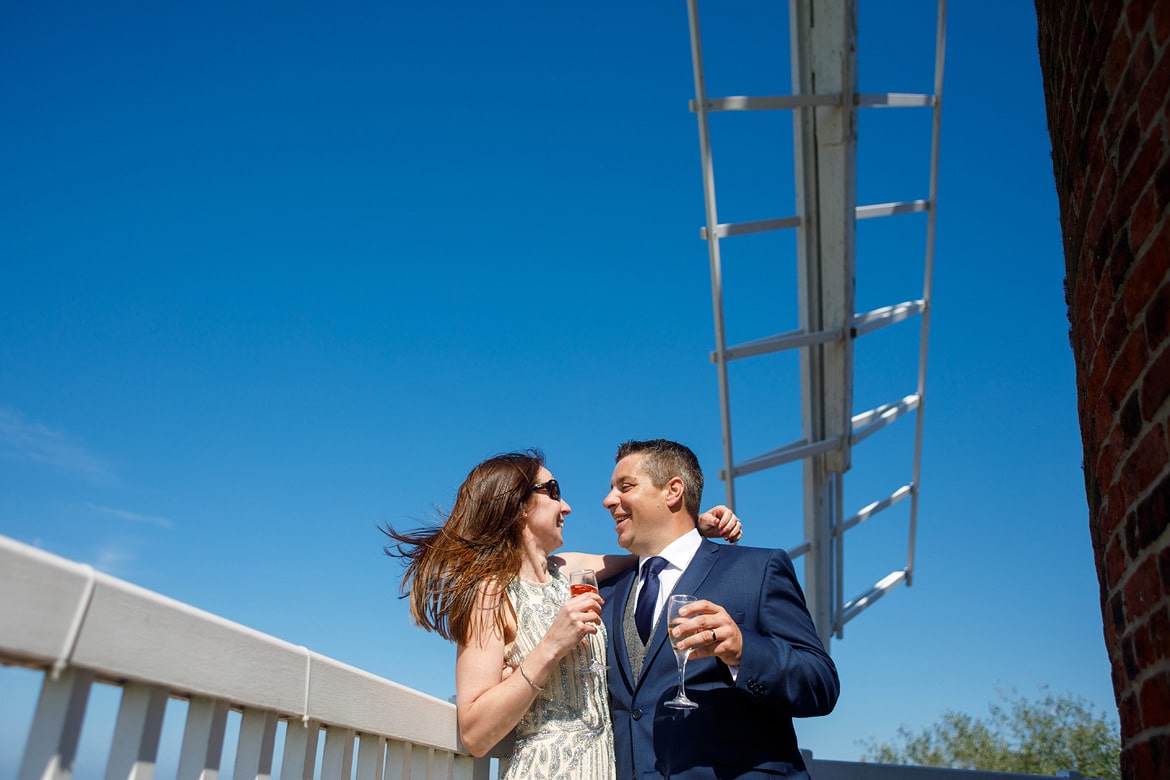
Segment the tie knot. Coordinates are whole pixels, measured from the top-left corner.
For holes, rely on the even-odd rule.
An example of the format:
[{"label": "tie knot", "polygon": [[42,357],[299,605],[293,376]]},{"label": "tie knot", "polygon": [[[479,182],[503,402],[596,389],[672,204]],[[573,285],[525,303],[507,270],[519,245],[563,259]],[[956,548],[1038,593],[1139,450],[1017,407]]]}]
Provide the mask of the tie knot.
[{"label": "tie knot", "polygon": [[655,556],[648,559],[643,565],[642,575],[644,581],[652,577],[657,577],[664,568],[668,565],[668,561],[663,557]]}]

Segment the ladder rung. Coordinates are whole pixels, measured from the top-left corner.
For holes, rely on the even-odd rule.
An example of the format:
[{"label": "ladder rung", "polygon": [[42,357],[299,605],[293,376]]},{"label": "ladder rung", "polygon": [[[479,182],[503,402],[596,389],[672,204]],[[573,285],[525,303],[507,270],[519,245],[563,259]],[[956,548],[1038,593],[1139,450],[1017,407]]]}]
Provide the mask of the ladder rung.
[{"label": "ladder rung", "polygon": [[856,104],[860,107],[926,107],[933,106],[935,102],[935,95],[927,94],[905,93],[868,93],[857,95]]},{"label": "ladder rung", "polygon": [[791,548],[786,551],[790,559],[794,560],[799,557],[811,551],[812,547],[812,543],[806,539],[805,541],[795,547]]},{"label": "ladder rung", "polygon": [[865,313],[854,315],[850,334],[855,338],[921,313],[925,308],[925,301],[920,299],[913,301],[909,301],[877,309]]},{"label": "ladder rung", "polygon": [[927,200],[915,200],[913,201],[878,204],[856,207],[855,214],[856,219],[863,219],[909,213],[928,211],[931,203]]},{"label": "ladder rung", "polygon": [[[840,439],[832,439],[809,443],[806,439],[801,439],[754,457],[733,466],[733,478],[838,449],[843,445]],[[896,402],[886,404],[852,418],[852,434],[849,442],[851,446],[861,441],[878,430],[919,406],[918,394],[911,394]],[[725,471],[721,471],[720,479],[726,479]]]},{"label": "ladder rung", "polygon": [[843,522],[834,534],[839,535],[853,527],[865,521],[874,515],[895,504],[910,495],[913,489],[912,483],[902,486],[885,498],[871,503]]},{"label": "ladder rung", "polygon": [[918,408],[920,401],[918,394],[909,394],[899,401],[885,404],[863,413],[856,415],[852,418],[852,434],[850,438],[850,446],[856,445],[877,431],[895,421],[902,416]]},{"label": "ladder rung", "polygon": [[[797,227],[801,224],[801,218],[797,216],[739,223],[725,223],[717,225],[713,231],[716,238],[722,238]],[[699,235],[705,241],[708,237],[708,228],[702,227]]]},{"label": "ladder rung", "polygon": [[[734,466],[732,476],[737,477],[775,466],[838,449],[843,445],[840,439],[826,440],[809,443],[804,438],[784,446],[752,458]],[[720,478],[725,479],[721,472]]]},{"label": "ladder rung", "polygon": [[[708,98],[702,103],[708,112],[719,111],[783,110],[804,107],[840,105],[842,97],[840,93],[830,94],[768,96],[760,97],[736,96],[720,98]],[[689,107],[691,112],[697,112],[699,103],[695,100],[690,100]]]},{"label": "ladder rung", "polygon": [[906,570],[897,570],[878,581],[875,585],[863,594],[843,604],[839,614],[838,629],[866,608],[871,605],[897,585],[908,578]]},{"label": "ladder rung", "polygon": [[[808,333],[801,330],[792,331],[747,342],[725,349],[723,358],[729,361],[815,344],[836,341],[844,338],[844,329],[837,329]],[[713,363],[718,363],[718,352],[713,351],[710,358]]]},{"label": "ladder rung", "polygon": [[[840,105],[842,98],[840,93],[824,94],[767,96],[732,96],[720,98],[708,98],[702,103],[707,112],[731,111],[786,110],[804,107],[831,106]],[[935,96],[930,94],[904,93],[866,93],[854,95],[854,103],[859,107],[929,107],[935,104]],[[691,99],[688,104],[691,112],[698,112],[699,101]]]}]

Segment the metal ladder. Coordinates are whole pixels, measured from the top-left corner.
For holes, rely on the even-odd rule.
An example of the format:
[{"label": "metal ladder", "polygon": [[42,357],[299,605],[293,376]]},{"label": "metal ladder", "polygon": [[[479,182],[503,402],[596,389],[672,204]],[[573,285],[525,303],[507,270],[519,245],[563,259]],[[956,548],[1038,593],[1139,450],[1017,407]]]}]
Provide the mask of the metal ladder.
[{"label": "metal ladder", "polygon": [[[803,463],[804,541],[788,551],[793,558],[805,555],[805,597],[825,647],[834,633],[842,639],[844,625],[900,583],[912,584],[916,534],[935,225],[945,28],[945,0],[938,1],[933,94],[859,94],[857,87],[857,0],[789,0],[793,95],[757,97],[709,97],[706,92],[698,0],[688,0],[695,96],[690,105],[698,120],[706,225],[701,232],[709,253],[716,347],[711,356],[718,372],[724,458],[720,478],[725,482],[728,505],[735,508],[735,479],[798,460]],[[711,112],[778,111],[793,111],[796,215],[747,222],[720,224],[717,211],[709,120]],[[749,234],[785,230],[796,230],[800,328],[731,346],[726,345],[721,240]],[[856,200],[856,146],[859,109],[881,107],[929,107],[932,115],[929,190],[926,199],[858,206]],[[738,462],[734,459],[728,362],[793,349],[799,350],[802,437],[797,440]],[[856,220],[927,212],[922,297],[859,313],[854,306]],[[921,317],[916,391],[868,410],[853,414],[854,343],[859,337],[914,316]],[[846,518],[843,511],[843,480],[852,463],[852,447],[911,411],[916,415],[910,480]],[[911,499],[906,563],[851,600],[843,600],[844,533],[906,498]]]}]

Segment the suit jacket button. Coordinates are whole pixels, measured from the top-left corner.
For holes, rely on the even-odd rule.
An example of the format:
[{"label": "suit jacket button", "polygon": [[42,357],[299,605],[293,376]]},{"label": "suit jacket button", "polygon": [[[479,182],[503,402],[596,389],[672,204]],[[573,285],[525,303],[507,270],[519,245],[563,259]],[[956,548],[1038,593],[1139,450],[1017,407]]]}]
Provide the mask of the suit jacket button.
[{"label": "suit jacket button", "polygon": [[631,715],[634,720],[638,720],[642,717],[643,712],[641,708],[635,708],[631,713]]}]

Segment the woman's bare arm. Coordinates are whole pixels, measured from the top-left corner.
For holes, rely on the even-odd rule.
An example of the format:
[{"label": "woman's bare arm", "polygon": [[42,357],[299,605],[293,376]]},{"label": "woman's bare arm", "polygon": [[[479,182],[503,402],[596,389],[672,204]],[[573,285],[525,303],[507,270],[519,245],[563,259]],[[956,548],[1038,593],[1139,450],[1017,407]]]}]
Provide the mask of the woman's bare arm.
[{"label": "woman's bare arm", "polygon": [[566,575],[571,572],[583,569],[590,569],[594,570],[599,581],[612,577],[636,565],[638,557],[632,554],[606,555],[575,552],[565,552],[551,556],[550,560],[558,565]]},{"label": "woman's bare arm", "polygon": [[[457,650],[456,669],[457,714],[461,740],[473,755],[482,756],[507,735],[531,705],[536,693],[521,677],[505,679],[502,672],[507,641],[496,624],[495,617],[499,609],[511,610],[507,601],[488,593],[488,586],[481,586],[477,609],[480,614],[468,643],[459,645]],[[514,622],[509,620],[510,633],[514,633]]]},{"label": "woman's bare arm", "polygon": [[[566,573],[582,569],[594,569],[599,580],[604,580],[614,576],[636,565],[637,556],[629,555],[606,555],[577,552],[563,552],[550,557]],[[727,541],[734,544],[742,538],[742,521],[725,505],[719,505],[702,513],[698,519],[698,529],[701,535],[708,538],[722,537]]]}]

